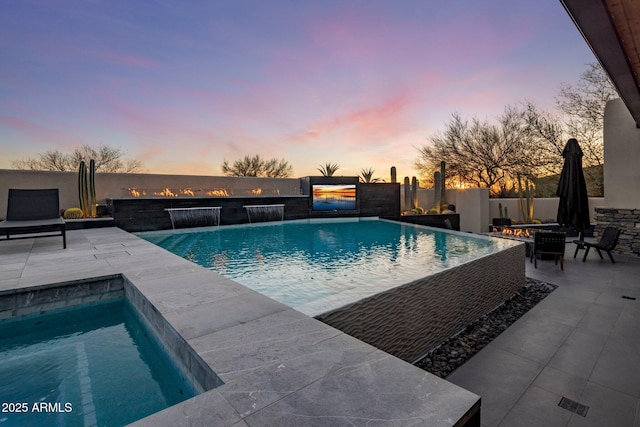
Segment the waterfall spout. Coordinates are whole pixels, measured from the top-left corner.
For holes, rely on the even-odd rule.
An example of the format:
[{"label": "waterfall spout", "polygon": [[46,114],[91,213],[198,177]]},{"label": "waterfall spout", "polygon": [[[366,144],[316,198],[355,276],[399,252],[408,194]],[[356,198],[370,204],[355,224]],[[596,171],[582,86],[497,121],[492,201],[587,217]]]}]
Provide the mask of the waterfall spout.
[{"label": "waterfall spout", "polygon": [[271,205],[245,205],[244,207],[247,211],[248,218],[250,223],[256,222],[275,221],[283,221],[284,217],[284,204],[273,204]]},{"label": "waterfall spout", "polygon": [[169,208],[165,209],[169,214],[173,228],[212,226],[218,226],[220,223],[220,211],[221,207],[195,207],[191,208]]}]

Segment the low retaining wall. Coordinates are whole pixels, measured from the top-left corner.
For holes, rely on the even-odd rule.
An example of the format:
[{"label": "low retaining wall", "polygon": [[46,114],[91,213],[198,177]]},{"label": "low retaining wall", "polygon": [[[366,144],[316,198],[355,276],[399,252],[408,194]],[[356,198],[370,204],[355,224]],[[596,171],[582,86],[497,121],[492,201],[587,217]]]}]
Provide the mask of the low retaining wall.
[{"label": "low retaining wall", "polygon": [[338,217],[377,216],[383,218],[393,218],[398,216],[399,210],[399,184],[358,184],[358,205],[356,210],[350,211],[314,211],[311,204],[311,199],[310,195],[287,196],[254,196],[240,197],[236,196],[214,197],[178,197],[174,198],[162,197],[116,198],[108,200],[109,210],[113,218],[115,225],[127,231],[133,232],[163,230],[173,228],[169,214],[165,209],[178,209],[204,207],[220,207],[220,225],[227,225],[248,223],[249,219],[245,205],[284,205],[284,220],[304,219],[314,217]]},{"label": "low retaining wall", "polygon": [[640,255],[640,209],[595,208],[597,225],[596,223],[594,234],[597,240],[601,236],[602,232],[606,226],[611,225],[622,228],[622,232],[619,238],[618,244],[614,251],[631,255]]},{"label": "low retaining wall", "polygon": [[316,316],[317,319],[406,361],[413,362],[419,359],[432,348],[470,323],[495,308],[513,295],[525,285],[525,244],[518,245],[470,262],[386,291],[333,311]]}]

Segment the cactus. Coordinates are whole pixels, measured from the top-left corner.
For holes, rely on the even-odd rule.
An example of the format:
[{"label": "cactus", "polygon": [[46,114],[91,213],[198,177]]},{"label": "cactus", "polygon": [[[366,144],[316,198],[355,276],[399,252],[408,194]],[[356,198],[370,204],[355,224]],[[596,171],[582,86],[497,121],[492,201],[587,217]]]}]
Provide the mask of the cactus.
[{"label": "cactus", "polygon": [[520,207],[524,223],[532,223],[533,217],[533,212],[534,204],[533,193],[532,188],[529,181],[525,178],[526,187],[522,184],[522,179],[518,175],[517,179],[519,187],[519,199]]},{"label": "cactus", "polygon": [[448,207],[448,204],[446,196],[446,185],[445,187],[446,179],[446,165],[445,161],[441,161],[440,165],[441,185],[441,204],[438,206],[443,206],[447,205]]},{"label": "cactus", "polygon": [[390,172],[391,179],[391,183],[396,183],[396,177],[397,179],[396,171],[396,167],[394,166],[392,166]]},{"label": "cactus", "polygon": [[95,161],[92,159],[89,164],[89,170],[87,170],[86,163],[82,160],[79,165],[78,178],[78,188],[80,208],[82,211],[84,217],[95,217],[96,215],[95,177]]},{"label": "cactus", "polygon": [[80,208],[82,211],[84,216],[88,217],[90,213],[89,211],[87,179],[86,170],[86,165],[84,161],[81,161],[79,165],[78,178],[78,187]]},{"label": "cactus", "polygon": [[437,214],[441,212],[442,190],[441,179],[442,181],[441,173],[437,171],[434,174],[434,199],[435,209],[437,210]]},{"label": "cactus", "polygon": [[418,206],[417,193],[418,181],[416,177],[412,177],[411,186],[411,205],[412,209],[416,209]]},{"label": "cactus", "polygon": [[410,210],[411,208],[411,193],[409,177],[405,177],[404,180],[404,190],[405,194],[404,201],[404,209],[406,210]]},{"label": "cactus", "polygon": [[95,185],[95,163],[94,159],[90,159],[89,166],[88,175],[89,173],[88,182],[88,187],[89,199],[88,197],[90,216],[92,217],[96,217],[97,204],[96,200]]},{"label": "cactus", "polygon": [[74,208],[69,208],[64,211],[63,216],[64,219],[78,219],[83,217],[83,213],[81,209],[76,207],[72,207]]}]

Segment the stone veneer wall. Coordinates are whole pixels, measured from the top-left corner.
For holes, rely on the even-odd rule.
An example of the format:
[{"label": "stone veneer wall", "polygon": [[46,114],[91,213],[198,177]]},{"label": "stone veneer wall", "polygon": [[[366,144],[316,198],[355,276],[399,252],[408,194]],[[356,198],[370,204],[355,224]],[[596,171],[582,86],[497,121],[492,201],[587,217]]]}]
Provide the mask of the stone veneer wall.
[{"label": "stone veneer wall", "polygon": [[512,296],[525,285],[525,245],[521,244],[501,251],[372,296],[338,309],[315,317],[321,321],[406,361],[413,362],[417,360],[442,341],[460,330],[466,325],[492,310]]},{"label": "stone veneer wall", "polygon": [[598,239],[601,234],[603,229],[610,224],[621,228],[622,232],[615,250],[617,252],[633,255],[640,255],[640,209],[597,208],[595,208],[596,212],[596,223],[594,234]]}]

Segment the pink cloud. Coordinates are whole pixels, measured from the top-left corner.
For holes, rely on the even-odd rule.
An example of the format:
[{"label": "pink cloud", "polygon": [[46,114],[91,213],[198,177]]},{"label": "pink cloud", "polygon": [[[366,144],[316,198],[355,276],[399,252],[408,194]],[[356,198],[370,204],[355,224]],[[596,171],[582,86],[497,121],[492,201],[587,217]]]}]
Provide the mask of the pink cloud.
[{"label": "pink cloud", "polygon": [[351,140],[366,139],[374,135],[378,138],[390,136],[399,129],[405,126],[405,115],[413,100],[409,93],[402,93],[377,105],[351,111],[332,117],[318,120],[308,126],[302,133],[295,134],[288,137],[292,142],[305,144],[311,141],[317,141],[337,132],[346,133]]}]

